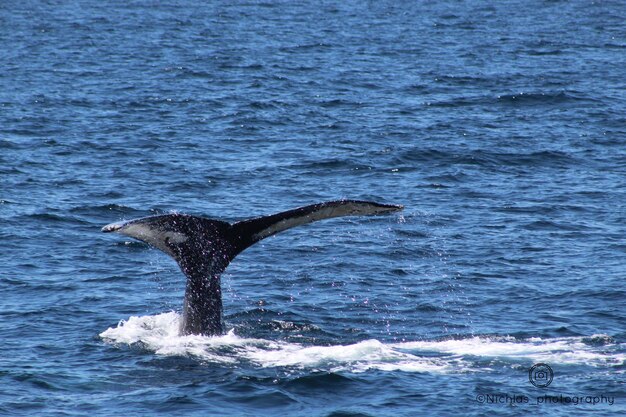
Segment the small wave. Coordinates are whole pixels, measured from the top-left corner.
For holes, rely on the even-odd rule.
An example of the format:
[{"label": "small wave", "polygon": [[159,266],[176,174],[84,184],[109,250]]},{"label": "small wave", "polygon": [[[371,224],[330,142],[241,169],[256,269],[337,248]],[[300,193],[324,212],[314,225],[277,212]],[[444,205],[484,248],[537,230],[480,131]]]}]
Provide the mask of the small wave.
[{"label": "small wave", "polygon": [[[392,161],[393,166],[404,167],[413,166],[417,163],[422,164],[429,164],[437,166],[466,165],[480,166],[501,169],[509,169],[513,167],[568,167],[580,161],[566,152],[546,150],[528,153],[495,152],[484,149],[477,149],[460,152],[456,151],[452,152],[432,149],[412,148],[403,152]],[[465,174],[461,173],[443,176],[439,182],[459,182],[464,180]],[[437,176],[429,179],[438,180]]]},{"label": "small wave", "polygon": [[[0,142],[0,149],[7,150],[21,149],[20,148],[20,146],[16,143],[12,141],[10,141],[6,139],[1,139]],[[27,135],[31,132],[27,131],[16,131],[3,129],[0,132],[7,135],[12,134],[16,135],[20,134],[23,135]]]},{"label": "small wave", "polygon": [[44,222],[49,223],[59,223],[82,224],[90,224],[86,221],[73,216],[69,216],[60,214],[50,213],[33,213],[31,214],[25,215],[18,217],[21,219],[35,220]]},{"label": "small wave", "polygon": [[523,92],[511,94],[504,94],[496,96],[488,95],[459,96],[425,103],[428,107],[451,108],[470,106],[490,106],[499,105],[509,107],[518,107],[522,106],[531,107],[535,107],[560,105],[568,103],[587,102],[593,102],[591,98],[582,96],[574,92],[557,91],[559,92]]},{"label": "small wave", "polygon": [[588,230],[590,227],[580,224],[570,224],[561,222],[561,223],[545,220],[538,220],[523,226],[522,227],[528,230],[537,231],[581,231]]},{"label": "small wave", "polygon": [[[485,371],[483,367],[473,364],[477,357],[486,357],[541,362],[601,366],[622,365],[626,359],[622,345],[616,344],[610,337],[603,335],[549,339],[533,338],[520,340],[513,337],[475,337],[434,341],[418,341],[386,344],[373,338],[349,345],[309,346],[301,344],[239,336],[232,330],[225,335],[209,337],[195,335],[179,336],[180,315],[174,312],[151,316],[131,317],[99,334],[105,341],[116,344],[138,345],[159,355],[174,356],[191,356],[207,362],[234,365],[248,364],[265,368],[280,367],[338,372],[343,371],[359,373],[371,370],[440,373]],[[590,340],[603,343],[589,343]]]},{"label": "small wave", "polygon": [[351,107],[358,106],[361,104],[360,103],[348,100],[342,99],[333,99],[329,100],[325,100],[320,103],[321,107],[327,108],[344,107]]},{"label": "small wave", "polygon": [[320,42],[318,43],[312,43],[300,44],[288,46],[284,46],[278,49],[282,52],[300,52],[300,51],[304,52],[309,51],[322,50],[332,48],[333,45],[326,43]]},{"label": "small wave", "polygon": [[498,101],[504,104],[515,105],[555,105],[570,102],[590,100],[589,98],[579,96],[572,92],[559,91],[557,92],[529,92],[531,93],[522,92],[515,94],[505,94],[497,97]]},{"label": "small wave", "polygon": [[140,215],[144,213],[140,210],[138,210],[128,206],[116,204],[106,204],[102,205],[82,205],[71,208],[70,211],[72,213],[77,213],[83,215],[87,215],[107,213],[113,212],[122,214],[127,215]]},{"label": "small wave", "polygon": [[290,169],[297,169],[314,170],[323,175],[330,175],[334,172],[342,170],[348,170],[358,165],[357,162],[351,159],[331,158],[327,159],[320,159],[313,161],[305,161],[296,163],[289,166]]},{"label": "small wave", "polygon": [[466,75],[439,75],[433,80],[437,83],[443,83],[457,86],[458,85],[482,85],[489,84],[493,82],[489,77],[477,77]]}]

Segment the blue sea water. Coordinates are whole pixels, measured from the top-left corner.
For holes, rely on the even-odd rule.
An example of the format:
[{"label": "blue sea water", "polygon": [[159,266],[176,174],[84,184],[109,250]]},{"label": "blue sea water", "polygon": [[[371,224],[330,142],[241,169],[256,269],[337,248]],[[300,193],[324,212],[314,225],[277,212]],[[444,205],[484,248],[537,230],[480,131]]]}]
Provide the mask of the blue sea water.
[{"label": "blue sea water", "polygon": [[[83,1],[2,2],[0,15],[0,415],[388,416],[445,415],[626,415],[626,4],[620,1],[270,2]],[[163,254],[131,239],[99,233],[102,225],[119,220],[175,211],[234,221],[342,197],[406,205],[403,213],[378,217],[333,219],[294,229],[261,242],[237,257],[222,277],[227,335],[215,337],[177,335],[185,281],[176,264]],[[546,388],[534,387],[528,371],[536,362],[550,365],[554,381]]]}]

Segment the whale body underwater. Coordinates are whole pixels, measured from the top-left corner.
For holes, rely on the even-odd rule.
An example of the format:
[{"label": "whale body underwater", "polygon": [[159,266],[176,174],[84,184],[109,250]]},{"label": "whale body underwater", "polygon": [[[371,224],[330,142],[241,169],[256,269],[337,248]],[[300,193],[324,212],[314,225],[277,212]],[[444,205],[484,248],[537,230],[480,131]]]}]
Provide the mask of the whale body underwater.
[{"label": "whale body underwater", "polygon": [[335,217],[383,214],[402,210],[404,206],[353,200],[339,200],[305,206],[271,215],[253,218],[234,223],[177,213],[152,216],[109,224],[103,227],[101,231],[119,233],[144,242],[164,252],[174,258],[187,278],[183,307],[183,318],[180,332],[184,335],[201,335],[210,336],[223,334],[222,301],[220,275],[237,255],[250,246],[263,239],[288,229],[316,221]]}]

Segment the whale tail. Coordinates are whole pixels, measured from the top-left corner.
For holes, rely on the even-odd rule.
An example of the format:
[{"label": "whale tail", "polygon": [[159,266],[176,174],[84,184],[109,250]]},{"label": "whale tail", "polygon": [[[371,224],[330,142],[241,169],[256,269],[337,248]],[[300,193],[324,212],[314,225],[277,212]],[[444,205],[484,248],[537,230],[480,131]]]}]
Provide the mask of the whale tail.
[{"label": "whale tail", "polygon": [[222,303],[219,277],[233,259],[246,248],[263,239],[291,228],[324,219],[347,216],[383,214],[400,210],[403,206],[353,200],[341,200],[310,205],[266,216],[249,219],[231,224],[226,222],[178,213],[146,217],[107,225],[102,228],[102,232],[115,232],[137,239],[157,248],[174,258],[187,278],[183,312],[182,334],[194,334],[213,335],[222,333]]}]

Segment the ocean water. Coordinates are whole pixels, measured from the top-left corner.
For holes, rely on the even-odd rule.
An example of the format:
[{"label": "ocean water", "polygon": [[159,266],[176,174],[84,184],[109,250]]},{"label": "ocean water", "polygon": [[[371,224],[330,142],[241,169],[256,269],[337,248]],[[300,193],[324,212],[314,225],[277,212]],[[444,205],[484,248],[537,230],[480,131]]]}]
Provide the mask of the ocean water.
[{"label": "ocean water", "polygon": [[[262,416],[574,415],[626,415],[626,4],[620,1],[272,2],[84,1],[2,2],[0,12],[0,415],[93,416],[127,415]],[[176,264],[164,254],[132,239],[100,233],[107,222],[175,211],[233,221],[341,197],[405,205],[404,212],[385,216],[333,219],[290,230],[251,247],[233,261],[222,277],[227,335],[213,337],[177,335],[185,281]],[[542,388],[529,383],[530,367],[544,362],[553,372],[550,386]],[[546,370],[533,381],[547,381]]]}]

